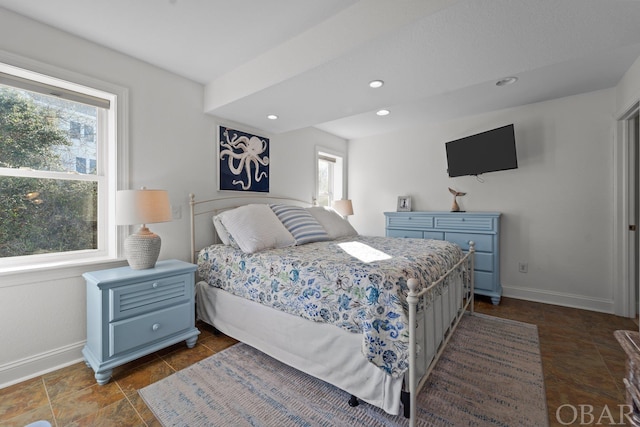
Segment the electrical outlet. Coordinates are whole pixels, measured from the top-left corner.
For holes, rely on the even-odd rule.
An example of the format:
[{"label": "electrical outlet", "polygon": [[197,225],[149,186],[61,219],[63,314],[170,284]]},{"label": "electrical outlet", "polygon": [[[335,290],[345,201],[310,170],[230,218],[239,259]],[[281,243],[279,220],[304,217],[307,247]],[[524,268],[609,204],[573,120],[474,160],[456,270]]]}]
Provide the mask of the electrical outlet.
[{"label": "electrical outlet", "polygon": [[528,263],[524,262],[520,262],[518,265],[518,271],[521,273],[527,273],[528,271]]},{"label": "electrical outlet", "polygon": [[182,206],[180,205],[174,205],[176,206],[171,206],[172,215],[172,219],[174,220],[181,219],[182,215]]}]

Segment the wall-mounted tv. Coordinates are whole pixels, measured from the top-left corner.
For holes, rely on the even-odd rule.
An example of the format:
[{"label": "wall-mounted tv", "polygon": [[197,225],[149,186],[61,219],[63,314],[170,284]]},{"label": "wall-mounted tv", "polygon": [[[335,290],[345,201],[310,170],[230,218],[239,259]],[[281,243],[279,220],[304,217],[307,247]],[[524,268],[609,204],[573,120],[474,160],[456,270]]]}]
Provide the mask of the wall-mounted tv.
[{"label": "wall-mounted tv", "polygon": [[445,143],[448,166],[448,173],[450,177],[470,175],[479,175],[484,173],[503,170],[514,169],[518,168],[516,152],[514,124],[508,125]]}]

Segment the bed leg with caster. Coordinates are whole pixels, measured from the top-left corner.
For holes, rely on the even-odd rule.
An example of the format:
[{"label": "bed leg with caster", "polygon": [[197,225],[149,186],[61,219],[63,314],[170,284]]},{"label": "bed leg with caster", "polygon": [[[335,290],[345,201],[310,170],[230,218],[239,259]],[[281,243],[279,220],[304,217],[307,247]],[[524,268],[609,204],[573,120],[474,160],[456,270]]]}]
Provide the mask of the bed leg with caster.
[{"label": "bed leg with caster", "polygon": [[349,406],[354,407],[358,406],[359,405],[359,401],[357,397],[353,395],[351,395],[349,400],[348,402]]},{"label": "bed leg with caster", "polygon": [[409,418],[411,417],[410,412],[410,393],[406,391],[401,391],[401,402],[403,406],[403,414],[405,418]]}]

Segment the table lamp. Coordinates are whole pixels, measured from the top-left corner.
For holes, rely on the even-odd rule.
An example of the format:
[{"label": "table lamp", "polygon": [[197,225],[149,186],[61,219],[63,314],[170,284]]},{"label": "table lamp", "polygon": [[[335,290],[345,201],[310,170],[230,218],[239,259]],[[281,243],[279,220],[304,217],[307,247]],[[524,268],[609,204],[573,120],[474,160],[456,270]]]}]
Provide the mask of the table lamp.
[{"label": "table lamp", "polygon": [[116,225],[133,225],[142,224],[138,232],[127,237],[124,243],[125,256],[131,268],[137,270],[153,268],[159,256],[161,245],[161,238],[147,228],[146,224],[171,221],[171,212],[168,194],[167,190],[152,190],[144,188],[137,190],[121,190],[116,193]]},{"label": "table lamp", "polygon": [[349,199],[343,199],[341,200],[337,200],[333,202],[333,208],[341,215],[346,218],[347,216],[352,215],[354,214],[353,210],[352,201]]}]

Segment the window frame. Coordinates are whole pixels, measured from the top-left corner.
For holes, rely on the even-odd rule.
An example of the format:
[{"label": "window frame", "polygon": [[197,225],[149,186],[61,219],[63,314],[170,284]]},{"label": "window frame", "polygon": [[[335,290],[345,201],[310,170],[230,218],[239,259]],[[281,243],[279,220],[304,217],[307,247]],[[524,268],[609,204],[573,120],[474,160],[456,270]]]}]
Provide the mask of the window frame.
[{"label": "window frame", "polygon": [[[325,147],[317,146],[315,148],[315,175],[314,179],[315,185],[315,200],[317,201],[320,197],[319,165],[319,161],[324,157],[332,158],[336,161],[334,166],[333,175],[333,179],[334,183],[333,188],[333,197],[330,197],[330,205],[332,205],[333,201],[346,198],[346,192],[347,184],[346,180],[347,172],[346,167],[347,163],[346,158],[346,153]],[[339,183],[335,183],[336,179],[340,181]]]},{"label": "window frame", "polygon": [[[0,71],[71,91],[77,91],[82,88],[81,93],[110,100],[109,110],[99,110],[99,115],[107,115],[98,120],[105,120],[107,125],[97,129],[102,135],[96,135],[96,139],[106,141],[98,146],[98,211],[97,215],[98,227],[98,248],[95,249],[0,258],[0,275],[54,268],[66,267],[117,260],[121,257],[123,241],[129,231],[115,225],[115,194],[118,189],[128,188],[128,89],[117,85],[23,57],[0,50]],[[55,172],[37,171],[30,171],[26,174],[19,170],[8,172],[5,168],[2,175],[13,175],[61,179]],[[77,177],[73,179],[82,179],[95,180],[91,177]]]}]

